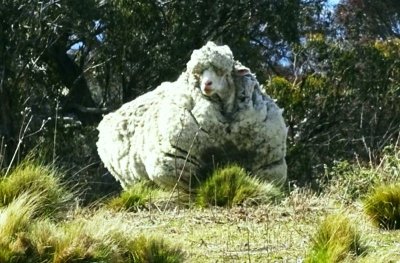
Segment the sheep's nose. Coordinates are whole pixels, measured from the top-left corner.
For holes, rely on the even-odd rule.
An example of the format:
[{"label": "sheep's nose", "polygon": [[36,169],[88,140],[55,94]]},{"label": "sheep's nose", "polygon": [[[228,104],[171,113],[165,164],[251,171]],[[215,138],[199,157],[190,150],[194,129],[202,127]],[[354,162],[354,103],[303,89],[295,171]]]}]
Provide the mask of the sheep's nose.
[{"label": "sheep's nose", "polygon": [[205,82],[206,87],[207,86],[211,86],[212,85],[212,81],[210,80],[209,80]]}]

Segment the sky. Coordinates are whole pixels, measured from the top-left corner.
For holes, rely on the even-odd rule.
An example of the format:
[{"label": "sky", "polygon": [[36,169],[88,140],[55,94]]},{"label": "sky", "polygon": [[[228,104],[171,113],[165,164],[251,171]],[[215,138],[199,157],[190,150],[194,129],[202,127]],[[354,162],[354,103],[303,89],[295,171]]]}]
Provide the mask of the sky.
[{"label": "sky", "polygon": [[340,0],[328,0],[328,5],[333,6],[338,4]]}]

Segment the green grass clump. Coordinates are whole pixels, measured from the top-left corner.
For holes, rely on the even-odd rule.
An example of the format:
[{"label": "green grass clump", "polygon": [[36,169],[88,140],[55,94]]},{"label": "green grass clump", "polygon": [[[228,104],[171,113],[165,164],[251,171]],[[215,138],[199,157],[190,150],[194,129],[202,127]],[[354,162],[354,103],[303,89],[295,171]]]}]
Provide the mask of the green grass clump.
[{"label": "green grass clump", "polygon": [[271,184],[263,182],[253,177],[249,176],[247,172],[241,167],[237,165],[229,165],[225,167],[216,169],[213,173],[197,190],[196,202],[199,206],[204,207],[216,205],[217,206],[226,206],[230,207],[248,202],[266,202],[281,195],[280,189]]},{"label": "green grass clump", "polygon": [[51,213],[64,206],[67,202],[71,200],[72,196],[61,183],[60,179],[63,175],[53,167],[47,165],[39,164],[32,160],[25,160],[20,164],[8,175],[0,180],[0,207],[10,204],[13,200],[23,193],[30,192],[41,196],[41,208],[42,212]]},{"label": "green grass clump", "polygon": [[131,252],[131,262],[158,262],[175,263],[184,262],[185,255],[181,249],[173,246],[169,244],[164,240],[159,238],[151,237],[148,238],[142,235],[134,239],[131,243],[129,249]]},{"label": "green grass clump", "polygon": [[122,191],[120,195],[109,200],[106,205],[109,208],[115,210],[124,210],[135,211],[145,206],[151,202],[155,202],[168,195],[151,181],[140,181],[126,190]]},{"label": "green grass clump", "polygon": [[386,229],[400,229],[400,183],[396,183],[398,184],[383,185],[376,188],[365,198],[364,202],[364,206],[365,212],[371,219],[374,224],[381,228]]},{"label": "green grass clump", "polygon": [[305,261],[309,263],[335,262],[339,262],[351,256],[360,255],[364,250],[359,232],[346,216],[342,214],[333,215],[327,216],[320,225],[312,240],[311,249]]}]

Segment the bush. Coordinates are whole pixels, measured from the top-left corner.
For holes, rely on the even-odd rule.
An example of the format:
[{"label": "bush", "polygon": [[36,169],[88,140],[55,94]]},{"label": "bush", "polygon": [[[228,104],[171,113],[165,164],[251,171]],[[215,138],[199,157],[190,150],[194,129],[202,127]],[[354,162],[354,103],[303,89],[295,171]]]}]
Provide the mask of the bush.
[{"label": "bush", "polygon": [[364,201],[364,206],[365,212],[371,219],[373,223],[379,227],[386,229],[400,229],[400,183],[396,183],[398,184],[383,185],[376,188],[366,198]]},{"label": "bush", "polygon": [[61,183],[60,179],[63,175],[53,167],[48,165],[39,164],[32,160],[27,159],[20,164],[7,176],[0,180],[0,206],[4,206],[9,204],[16,198],[23,193],[28,192],[39,195],[41,204],[40,208],[42,212],[51,214],[63,207],[65,207],[66,203],[72,199],[72,194],[66,190],[66,189]]},{"label": "bush", "polygon": [[203,207],[216,205],[217,206],[226,206],[230,207],[248,202],[267,202],[281,195],[281,193],[279,189],[271,184],[263,182],[248,175],[244,169],[237,165],[229,165],[225,167],[216,169],[213,173],[197,190],[196,202],[199,206]]},{"label": "bush", "polygon": [[364,250],[360,235],[357,230],[346,216],[342,214],[328,215],[322,222],[313,237],[310,251],[305,261],[309,263],[334,262],[338,262],[352,255],[360,255]]}]

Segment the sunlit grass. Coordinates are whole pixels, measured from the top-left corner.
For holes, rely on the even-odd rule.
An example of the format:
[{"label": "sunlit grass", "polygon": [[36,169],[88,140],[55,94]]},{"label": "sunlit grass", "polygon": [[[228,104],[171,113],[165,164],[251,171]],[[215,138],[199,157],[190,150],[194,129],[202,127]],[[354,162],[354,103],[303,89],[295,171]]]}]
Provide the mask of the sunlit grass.
[{"label": "sunlit grass", "polygon": [[160,262],[158,263],[166,262],[175,263],[184,262],[185,254],[180,248],[172,246],[170,243],[161,238],[147,237],[141,235],[133,240],[128,244],[130,253],[130,260],[133,262]]},{"label": "sunlit grass", "polygon": [[[350,184],[358,182],[356,168],[336,182],[336,193],[330,188],[318,193],[307,187],[293,187],[288,195],[284,197],[279,189],[253,178],[238,165],[231,165],[216,170],[204,185],[189,194],[199,207],[180,203],[171,192],[165,191],[148,182],[141,182],[102,206],[81,207],[71,206],[67,212],[55,217],[48,213],[43,213],[43,199],[51,200],[43,194],[46,190],[34,191],[35,183],[26,189],[22,178],[28,178],[22,173],[15,182],[20,182],[25,192],[18,188],[14,197],[6,200],[0,209],[0,262],[56,262],[202,262],[284,262],[389,262],[393,259],[399,260],[398,245],[399,234],[395,231],[384,231],[371,225],[358,198],[366,195]],[[375,175],[383,169],[388,172],[393,171],[389,181],[396,181],[397,158],[388,156],[380,168],[373,166],[373,180],[362,181],[368,189],[374,189]],[[394,213],[393,197],[389,203],[384,197],[384,201],[377,206],[383,209],[378,211],[380,215],[387,210]],[[397,197],[397,186],[384,191]],[[318,219],[333,212],[340,213],[329,216],[318,226]],[[371,190],[363,200],[367,200],[375,192]],[[11,173],[0,184],[13,178]],[[342,190],[350,195],[337,194]],[[341,210],[346,204],[346,214]],[[367,167],[363,167],[365,173],[369,173]],[[368,244],[368,251],[363,252]],[[343,173],[348,170],[344,166]]]}]

